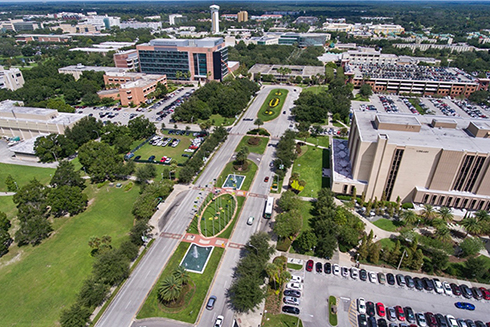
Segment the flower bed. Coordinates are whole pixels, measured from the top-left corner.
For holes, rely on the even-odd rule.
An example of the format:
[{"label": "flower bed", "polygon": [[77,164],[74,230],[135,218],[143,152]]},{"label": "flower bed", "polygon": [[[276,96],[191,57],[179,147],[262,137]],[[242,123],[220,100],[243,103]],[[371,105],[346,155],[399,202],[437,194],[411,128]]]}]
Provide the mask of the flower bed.
[{"label": "flower bed", "polygon": [[269,103],[269,107],[273,108],[277,106],[280,102],[280,99],[278,98],[274,98],[270,100]]},{"label": "flower bed", "polygon": [[274,89],[270,91],[270,92],[267,98],[263,103],[261,108],[258,114],[258,118],[262,119],[264,122],[272,120],[278,117],[281,112],[287,96],[289,90],[283,89]]}]

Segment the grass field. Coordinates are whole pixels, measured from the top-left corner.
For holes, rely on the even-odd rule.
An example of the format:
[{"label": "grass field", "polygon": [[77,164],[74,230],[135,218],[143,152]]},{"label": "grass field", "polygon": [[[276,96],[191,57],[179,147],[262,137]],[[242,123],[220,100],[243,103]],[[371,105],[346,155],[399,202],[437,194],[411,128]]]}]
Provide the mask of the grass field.
[{"label": "grass field", "polygon": [[335,297],[333,296],[329,296],[329,301],[328,299],[329,307],[329,322],[331,326],[337,326],[338,322],[337,315],[336,313],[332,313],[332,307],[337,305],[337,301]]},{"label": "grass field", "polygon": [[56,219],[53,225],[56,232],[49,238],[36,247],[27,246],[20,248],[13,246],[8,254],[0,259],[0,314],[3,326],[44,326],[49,327],[56,326],[62,309],[74,303],[83,282],[91,272],[94,259],[90,255],[90,247],[86,244],[91,236],[111,235],[113,247],[117,247],[127,236],[133,222],[133,217],[131,213],[132,205],[139,194],[136,188],[124,193],[123,188],[104,187],[97,189],[95,185],[90,185],[86,191],[90,198],[94,197],[93,202],[85,212],[75,217]]},{"label": "grass field", "polygon": [[251,145],[247,142],[252,138],[254,138],[254,136],[244,136],[235,150],[235,152],[237,152],[244,146],[248,147],[251,153],[263,154],[264,153],[268,143],[269,139],[264,137],[258,137],[260,141],[258,145]]},{"label": "grass field", "polygon": [[167,309],[160,304],[157,295],[158,286],[163,279],[175,268],[179,265],[188,248],[191,243],[181,242],[167,264],[158,281],[151,291],[137,316],[138,319],[154,317],[163,317],[191,323],[195,323],[200,310],[201,306],[205,300],[206,295],[220,260],[225,249],[215,247],[207,264],[204,273],[200,274],[189,272],[190,277],[195,285],[195,291],[190,299],[185,300],[190,303],[186,307],[172,310]]},{"label": "grass field", "polygon": [[[230,118],[224,117],[218,114],[214,114],[210,116],[209,120],[214,121],[213,125],[216,126],[228,126],[232,125],[235,120],[235,118]],[[203,123],[205,120],[201,120],[201,119],[197,121],[197,124]]]},{"label": "grass field", "polygon": [[[232,195],[228,194],[223,194],[218,197],[208,205],[203,214],[201,220],[201,232],[204,236],[209,237],[217,234],[221,232],[226,226],[234,217],[233,215],[235,208],[237,205],[237,201],[235,201]],[[217,219],[215,218],[220,217]]]},{"label": "grass field", "polygon": [[[286,98],[289,90],[283,89],[274,89],[270,91],[268,96],[262,105],[257,115],[257,117],[261,119],[264,122],[276,119],[280,115]],[[275,98],[279,98],[279,103],[274,107],[270,107],[269,104]],[[271,114],[265,114],[266,110],[271,111]]]},{"label": "grass field", "polygon": [[225,181],[228,175],[235,173],[238,175],[245,175],[246,177],[240,189],[243,190],[248,191],[250,187],[256,173],[257,169],[257,165],[248,159],[248,170],[244,172],[245,171],[235,171],[233,166],[233,162],[229,162],[225,167],[220,175],[217,180],[217,187],[221,187]]},{"label": "grass field", "polygon": [[311,86],[303,89],[303,92],[311,92],[315,94],[318,94],[324,90],[328,90],[328,85],[319,85],[315,86]]},{"label": "grass field", "polygon": [[[310,136],[306,138],[306,141],[308,143],[309,143],[320,146],[327,147],[327,148],[330,146],[329,141],[329,137],[327,136],[320,136],[314,137]],[[305,141],[304,139],[301,139],[301,141]]]},{"label": "grass field", "polygon": [[0,196],[0,212],[4,212],[10,220],[16,215],[16,207],[14,203],[13,202],[13,196]]},{"label": "grass field", "polygon": [[323,162],[324,154],[325,150],[328,154],[328,150],[317,148],[313,146],[301,146],[303,152],[300,157],[296,159],[293,165],[293,173],[297,173],[300,175],[300,179],[306,181],[305,188],[299,194],[300,196],[307,197],[316,197],[319,190],[323,187],[327,187],[325,178],[322,178],[322,168],[326,166]]},{"label": "grass field", "polygon": [[398,227],[394,224],[392,220],[382,218],[373,222],[374,225],[384,230],[392,232],[396,231],[396,230]]},{"label": "grass field", "polygon": [[55,171],[55,168],[44,168],[28,166],[17,165],[0,163],[0,192],[7,192],[7,187],[5,184],[5,180],[9,174],[10,174],[17,183],[19,188],[26,184],[35,177],[43,184],[47,184],[51,179]]},{"label": "grass field", "polygon": [[178,164],[182,164],[186,162],[189,158],[187,157],[183,157],[182,154],[186,153],[190,155],[192,154],[183,151],[188,148],[191,143],[191,139],[195,138],[191,135],[188,136],[184,135],[170,135],[168,136],[174,139],[179,139],[182,141],[174,148],[169,145],[164,147],[151,145],[150,143],[147,143],[142,147],[135,152],[135,156],[141,156],[141,160],[147,160],[150,156],[155,155],[155,161],[158,162],[164,156],[173,158],[172,162],[177,162]]},{"label": "grass field", "polygon": [[268,327],[301,327],[303,326],[302,322],[298,317],[286,314],[279,314],[277,315],[267,314],[261,326]]}]

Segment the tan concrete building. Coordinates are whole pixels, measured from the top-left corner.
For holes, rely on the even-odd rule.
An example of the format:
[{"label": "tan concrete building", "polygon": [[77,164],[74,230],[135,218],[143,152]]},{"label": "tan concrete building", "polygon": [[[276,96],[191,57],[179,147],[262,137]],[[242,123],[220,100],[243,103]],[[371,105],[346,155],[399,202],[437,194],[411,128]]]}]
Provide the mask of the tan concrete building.
[{"label": "tan concrete building", "polygon": [[490,122],[483,120],[477,121],[469,119],[457,118],[452,119],[444,116],[415,116],[408,114],[379,114],[367,111],[354,111],[350,135],[348,140],[334,140],[332,160],[332,188],[335,193],[351,194],[355,186],[357,194],[365,193],[366,199],[381,199],[384,193],[387,200],[394,201],[399,195],[403,202],[411,202],[468,209],[468,210],[490,210]]},{"label": "tan concrete building", "polygon": [[239,11],[237,15],[237,18],[238,22],[247,22],[248,20],[248,12],[246,11]]},{"label": "tan concrete building", "polygon": [[12,68],[5,70],[3,66],[0,66],[0,89],[8,89],[14,91],[22,87],[24,87],[23,86],[25,82],[21,71],[17,68]]},{"label": "tan concrete building", "polygon": [[78,65],[66,66],[68,67],[59,68],[58,71],[61,74],[70,74],[74,76],[75,80],[78,80],[82,75],[84,71],[89,71],[109,73],[122,73],[126,72],[131,69],[126,68],[112,67],[87,66],[85,66],[81,64],[76,64]]},{"label": "tan concrete building", "polygon": [[0,103],[0,135],[10,137],[20,136],[23,139],[29,139],[37,136],[41,134],[49,134],[53,133],[60,134],[64,134],[65,129],[72,126],[86,115],[80,114],[62,113],[52,109],[24,107],[16,106],[14,101],[7,100]]},{"label": "tan concrete building", "polygon": [[115,64],[115,67],[120,68],[126,68],[132,70],[139,70],[139,62],[138,51],[135,49],[131,49],[133,50],[119,51],[113,55],[113,59]]},{"label": "tan concrete building", "polygon": [[138,105],[147,101],[148,94],[154,92],[158,83],[165,85],[167,84],[166,75],[147,74],[139,73],[107,73],[104,77],[104,81],[106,85],[112,85],[116,86],[115,88],[98,92],[99,97],[102,98],[109,97],[120,101],[122,106],[128,106],[132,103]]}]

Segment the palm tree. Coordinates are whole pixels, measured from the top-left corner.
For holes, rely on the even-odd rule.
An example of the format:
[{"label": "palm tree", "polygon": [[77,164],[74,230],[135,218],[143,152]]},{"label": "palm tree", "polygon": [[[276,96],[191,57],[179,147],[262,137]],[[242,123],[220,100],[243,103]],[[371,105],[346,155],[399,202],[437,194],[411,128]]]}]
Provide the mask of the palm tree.
[{"label": "palm tree", "polygon": [[480,210],[475,213],[474,212],[474,217],[480,222],[486,222],[490,220],[490,215],[487,211],[483,210]]},{"label": "palm tree", "polygon": [[265,268],[265,271],[270,281],[271,279],[274,283],[274,288],[276,288],[276,282],[278,279],[280,273],[280,269],[276,264],[272,263],[268,263]]},{"label": "palm tree", "polygon": [[446,242],[451,240],[450,229],[444,226],[443,226],[438,228],[437,228],[434,234],[435,238],[440,241]]},{"label": "palm tree", "polygon": [[[260,129],[260,126],[264,124],[262,120],[259,118],[258,118],[254,121],[254,125],[257,125],[257,128]],[[258,135],[258,132],[257,133]]]},{"label": "palm tree", "polygon": [[169,275],[161,282],[158,291],[158,296],[161,301],[169,302],[174,301],[179,298],[182,291],[182,281],[172,275]]},{"label": "palm tree", "polygon": [[469,232],[470,233],[478,236],[482,229],[482,227],[479,221],[474,217],[468,217],[470,218],[466,218],[461,221],[461,225],[466,229],[468,235]]},{"label": "palm tree", "polygon": [[414,211],[410,210],[406,210],[401,213],[400,216],[405,222],[411,225],[413,225],[418,222],[419,218],[417,214]]},{"label": "palm tree", "polygon": [[428,204],[425,204],[423,209],[422,212],[421,216],[427,220],[428,221],[430,221],[437,217],[437,213],[432,205]]},{"label": "palm tree", "polygon": [[432,221],[432,226],[436,228],[440,228],[444,227],[447,228],[447,224],[443,219],[437,218],[433,220]]},{"label": "palm tree", "polygon": [[190,276],[188,272],[183,266],[179,265],[173,272],[173,276],[179,280],[181,281],[182,285],[186,285],[189,281],[190,280]]},{"label": "palm tree", "polygon": [[438,211],[438,214],[440,218],[446,222],[448,222],[452,221],[454,216],[453,216],[451,208],[446,207],[442,206]]}]

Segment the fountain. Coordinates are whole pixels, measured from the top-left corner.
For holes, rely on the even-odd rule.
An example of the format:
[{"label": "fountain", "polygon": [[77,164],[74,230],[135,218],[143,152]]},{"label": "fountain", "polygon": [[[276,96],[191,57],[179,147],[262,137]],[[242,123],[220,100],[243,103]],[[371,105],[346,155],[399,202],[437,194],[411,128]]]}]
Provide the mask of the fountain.
[{"label": "fountain", "polygon": [[203,273],[207,263],[208,259],[212,252],[213,246],[204,247],[193,243],[189,248],[186,253],[180,265],[184,266],[186,270],[196,273]]}]

